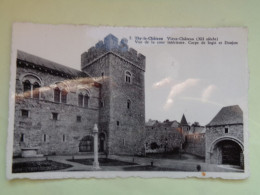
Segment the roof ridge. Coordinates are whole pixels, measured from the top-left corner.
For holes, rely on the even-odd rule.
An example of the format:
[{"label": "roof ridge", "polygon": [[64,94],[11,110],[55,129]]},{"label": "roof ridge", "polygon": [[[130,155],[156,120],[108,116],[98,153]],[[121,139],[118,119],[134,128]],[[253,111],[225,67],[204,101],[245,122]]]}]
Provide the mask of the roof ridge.
[{"label": "roof ridge", "polygon": [[17,50],[17,59],[32,63],[38,66],[43,66],[43,67],[58,71],[68,74],[72,76],[80,76],[80,74],[83,74],[87,76],[88,77],[90,77],[87,73],[77,69],[63,65],[59,63],[49,60],[27,52],[21,50]]}]

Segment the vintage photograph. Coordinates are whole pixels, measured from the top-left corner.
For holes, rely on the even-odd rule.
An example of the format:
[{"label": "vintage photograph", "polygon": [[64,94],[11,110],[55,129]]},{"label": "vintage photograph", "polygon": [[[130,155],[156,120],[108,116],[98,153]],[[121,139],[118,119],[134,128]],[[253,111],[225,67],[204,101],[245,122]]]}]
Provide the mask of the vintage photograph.
[{"label": "vintage photograph", "polygon": [[15,23],[13,27],[9,123],[7,151],[7,175],[8,179],[19,178],[44,179],[53,178],[69,178],[96,177],[101,178],[138,176],[143,177],[169,177],[176,178],[193,176],[198,177],[215,177],[239,179],[247,177],[249,168],[247,155],[248,129],[247,125],[248,115],[248,83],[249,75],[247,63],[247,28],[168,28],[108,27]]}]

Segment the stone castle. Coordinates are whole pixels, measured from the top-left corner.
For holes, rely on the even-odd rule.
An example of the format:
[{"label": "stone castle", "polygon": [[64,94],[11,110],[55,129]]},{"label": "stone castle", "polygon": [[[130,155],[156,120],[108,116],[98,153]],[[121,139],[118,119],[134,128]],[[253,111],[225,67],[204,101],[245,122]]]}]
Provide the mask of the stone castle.
[{"label": "stone castle", "polygon": [[131,155],[138,155],[148,153],[175,152],[184,151],[205,158],[206,162],[217,164],[235,164],[243,166],[243,114],[239,106],[224,107],[205,128],[198,125],[189,125],[184,115],[180,122],[167,120],[162,123],[155,121],[149,121],[145,124],[145,56],[128,47],[127,38],[120,41],[114,36],[110,34],[81,55],[81,71],[70,68],[60,64],[17,50],[16,96],[15,101],[13,156],[21,156],[26,151],[33,151],[32,155],[73,155],[93,152],[93,130],[94,124],[98,124],[99,134],[99,152],[108,154]]},{"label": "stone castle", "polygon": [[128,47],[126,39],[122,39],[119,43],[117,38],[110,34],[104,40],[99,42],[81,56],[81,71],[76,70],[41,58],[21,51],[17,52],[16,97],[15,112],[14,135],[14,148],[13,152],[14,156],[20,155],[22,151],[31,148],[35,148],[38,153],[46,155],[63,154],[76,154],[93,151],[93,139],[92,132],[94,124],[98,124],[99,132],[99,151],[111,154],[137,154],[142,152],[142,140],[144,136],[145,121],[144,86],[145,62],[145,56],[139,54],[133,49]]}]

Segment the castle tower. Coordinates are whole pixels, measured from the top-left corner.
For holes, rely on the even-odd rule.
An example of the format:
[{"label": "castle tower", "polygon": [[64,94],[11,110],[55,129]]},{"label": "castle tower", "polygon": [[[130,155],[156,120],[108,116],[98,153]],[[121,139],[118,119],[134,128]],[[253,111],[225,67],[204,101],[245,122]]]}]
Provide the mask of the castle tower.
[{"label": "castle tower", "polygon": [[141,54],[137,54],[137,51],[131,48],[129,50],[127,43],[127,39],[122,39],[118,44],[118,39],[110,33],[103,41],[99,41],[95,46],[90,48],[87,52],[83,53],[81,57],[81,70],[93,77],[97,77],[102,86],[100,93],[99,130],[103,138],[103,141],[100,140],[100,150],[106,151],[110,154],[140,154],[143,147],[143,142],[145,127],[145,104],[144,100],[145,96],[144,89],[145,57]]},{"label": "castle tower", "polygon": [[184,114],[183,115],[181,119],[180,125],[182,129],[183,135],[185,136],[188,132],[190,129],[190,127],[188,123]]}]

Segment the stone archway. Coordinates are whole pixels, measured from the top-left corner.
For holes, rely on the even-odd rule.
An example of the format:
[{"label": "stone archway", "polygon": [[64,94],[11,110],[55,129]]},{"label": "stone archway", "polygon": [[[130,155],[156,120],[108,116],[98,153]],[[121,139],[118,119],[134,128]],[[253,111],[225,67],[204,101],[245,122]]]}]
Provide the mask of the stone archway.
[{"label": "stone archway", "polygon": [[211,147],[210,150],[210,163],[214,164],[233,165],[243,166],[244,162],[243,161],[243,144],[238,140],[234,138],[226,137],[228,138],[221,138],[213,142]]}]

